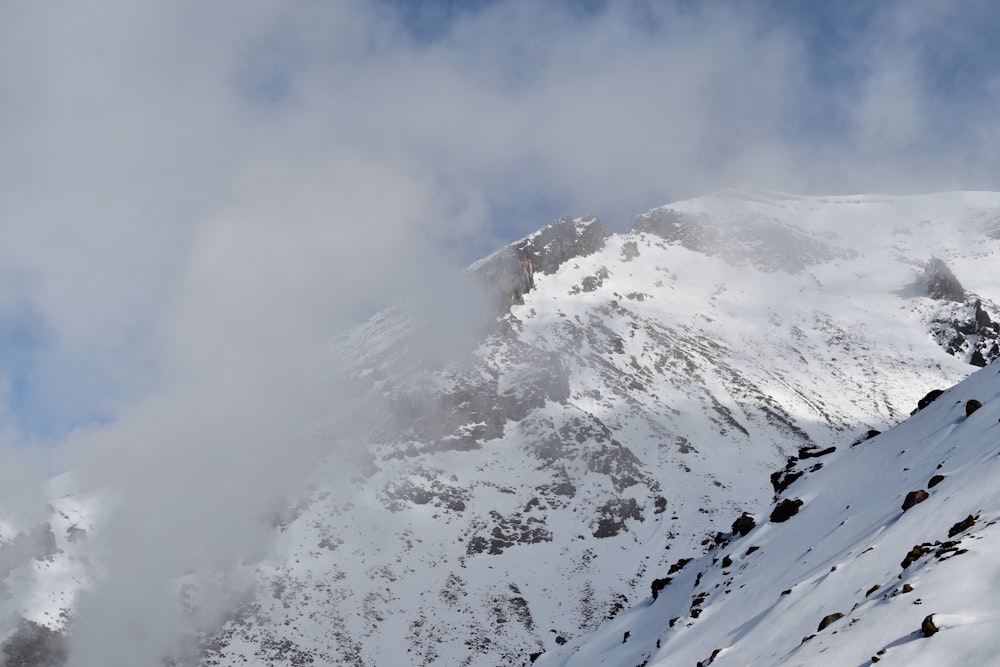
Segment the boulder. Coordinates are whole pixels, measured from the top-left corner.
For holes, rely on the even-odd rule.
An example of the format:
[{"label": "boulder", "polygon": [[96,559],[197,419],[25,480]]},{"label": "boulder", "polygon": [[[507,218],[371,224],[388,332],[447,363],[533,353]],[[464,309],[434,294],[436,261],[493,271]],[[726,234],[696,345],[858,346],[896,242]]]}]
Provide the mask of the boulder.
[{"label": "boulder", "polygon": [[912,491],[907,494],[902,505],[902,511],[905,512],[909,509],[925,500],[929,497],[929,493],[927,491],[920,489],[921,490]]},{"label": "boulder", "polygon": [[784,499],[775,507],[770,516],[770,521],[773,523],[785,522],[793,516],[797,514],[804,501],[800,499]]}]

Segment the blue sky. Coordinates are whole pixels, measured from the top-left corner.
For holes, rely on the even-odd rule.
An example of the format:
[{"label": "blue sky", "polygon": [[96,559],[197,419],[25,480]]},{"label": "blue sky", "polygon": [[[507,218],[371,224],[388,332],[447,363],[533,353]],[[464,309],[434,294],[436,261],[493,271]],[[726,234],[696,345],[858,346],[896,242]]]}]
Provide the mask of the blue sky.
[{"label": "blue sky", "polygon": [[116,0],[95,11],[30,4],[6,7],[0,30],[0,173],[10,188],[0,203],[0,373],[8,388],[2,432],[17,440],[59,442],[76,427],[111,428],[156,398],[233,378],[250,385],[275,386],[274,374],[307,367],[323,355],[329,335],[407,292],[416,276],[463,264],[562,215],[597,214],[616,230],[649,207],[735,185],[807,193],[1000,189],[1000,64],[993,38],[1000,33],[1000,11],[992,2],[617,2],[437,1],[247,2],[138,4]]}]

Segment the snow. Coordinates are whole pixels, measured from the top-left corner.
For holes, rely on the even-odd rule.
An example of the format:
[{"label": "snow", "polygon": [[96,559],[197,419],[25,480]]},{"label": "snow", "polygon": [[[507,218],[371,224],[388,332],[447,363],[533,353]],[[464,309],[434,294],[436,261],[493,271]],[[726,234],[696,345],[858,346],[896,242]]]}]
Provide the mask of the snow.
[{"label": "snow", "polygon": [[[920,279],[926,260],[940,256],[968,289],[988,299],[1000,296],[993,229],[1000,226],[1000,194],[960,192],[911,197],[880,196],[801,197],[768,192],[726,191],[647,213],[694,216],[729,233],[714,257],[648,232],[612,235],[599,252],[569,259],[551,274],[534,273],[535,286],[467,360],[433,368],[411,349],[417,309],[402,307],[383,312],[334,340],[316,374],[347,372],[367,413],[391,416],[362,438],[337,432],[338,412],[312,429],[317,436],[371,453],[370,469],[345,483],[343,456],[330,456],[296,498],[269,551],[241,572],[253,580],[241,612],[223,627],[211,664],[519,665],[539,651],[538,665],[694,665],[714,657],[714,665],[862,665],[874,655],[884,664],[986,664],[992,657],[990,590],[1000,547],[992,523],[1000,514],[1000,491],[994,491],[1000,386],[995,365],[979,372],[908,420],[909,412],[929,389],[950,387],[974,369],[945,352],[928,333],[929,321],[952,309],[926,297]],[[47,565],[25,559],[15,574],[27,583],[2,611],[38,619],[72,607],[73,595],[100,571],[79,560],[92,549],[63,539],[70,522],[86,527],[90,544],[100,543],[97,513],[67,490],[52,524],[59,551]],[[799,513],[782,524],[767,521],[774,499],[768,477],[801,449],[832,447],[836,452],[799,463],[823,466],[791,484],[782,496],[804,501]],[[940,561],[932,551],[904,570],[899,564],[914,545],[959,539],[966,552]],[[756,516],[757,527],[746,537],[714,542],[744,510]],[[934,473],[946,476],[924,502],[902,513],[904,494],[925,487]],[[653,602],[650,585],[681,558],[692,558]],[[971,514],[977,523],[953,539],[947,529]],[[919,626],[929,613],[940,631],[925,640]],[[851,448],[858,436],[899,422],[898,426]],[[819,620],[835,611],[846,615],[818,633]],[[985,405],[967,419],[963,408],[969,397]],[[576,219],[577,236],[591,222]],[[768,243],[791,238],[788,248]]]},{"label": "snow", "polygon": [[[652,603],[649,598],[574,645],[543,656],[538,665],[655,665],[696,664],[721,648],[712,665],[864,665],[875,655],[883,665],[989,664],[995,658],[996,638],[993,626],[999,615],[988,594],[998,579],[1000,492],[994,482],[1000,470],[1000,365],[992,365],[946,392],[925,410],[873,439],[823,458],[824,468],[791,485],[784,495],[805,501],[799,513],[783,524],[772,524],[761,514],[753,531],[692,562]],[[900,506],[907,492],[923,488],[934,474],[945,475],[926,500],[903,513]],[[929,542],[931,552],[904,569],[901,562],[912,546]],[[694,619],[689,611],[693,594],[709,592],[701,614]],[[951,539],[962,552],[939,560],[933,553]],[[975,525],[949,538],[949,529],[969,515],[976,517]],[[920,630],[922,619],[931,614],[939,632],[926,639]],[[846,614],[822,631],[816,631],[819,620],[834,612]],[[966,418],[964,404],[974,397],[985,405]],[[721,567],[722,553],[734,559],[731,568]],[[630,631],[628,642],[622,643],[623,632]],[[671,629],[667,619],[680,618]],[[901,592],[908,583],[914,590]]]}]

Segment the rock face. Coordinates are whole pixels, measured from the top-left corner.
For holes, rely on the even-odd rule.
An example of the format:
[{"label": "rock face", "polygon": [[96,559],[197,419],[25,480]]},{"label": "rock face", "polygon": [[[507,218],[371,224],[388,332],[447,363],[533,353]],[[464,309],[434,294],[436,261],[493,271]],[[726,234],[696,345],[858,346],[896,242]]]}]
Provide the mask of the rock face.
[{"label": "rock face", "polygon": [[965,301],[965,289],[942,259],[934,257],[927,263],[924,273],[924,280],[926,284],[928,295],[931,299],[961,303]]},{"label": "rock face", "polygon": [[523,296],[534,287],[534,274],[538,272],[546,275],[554,273],[563,263],[570,259],[589,255],[601,249],[611,233],[599,220],[591,216],[580,218],[562,218],[520,241],[511,245],[478,265],[473,271],[491,288],[496,306],[503,313],[512,305],[523,304]]},{"label": "rock face", "polygon": [[[996,322],[987,311],[982,299],[973,297],[966,302],[948,302],[930,323],[931,332],[938,344],[950,354],[974,366],[983,367],[1000,356],[1000,323]],[[990,304],[990,308],[996,313],[996,307]]]}]

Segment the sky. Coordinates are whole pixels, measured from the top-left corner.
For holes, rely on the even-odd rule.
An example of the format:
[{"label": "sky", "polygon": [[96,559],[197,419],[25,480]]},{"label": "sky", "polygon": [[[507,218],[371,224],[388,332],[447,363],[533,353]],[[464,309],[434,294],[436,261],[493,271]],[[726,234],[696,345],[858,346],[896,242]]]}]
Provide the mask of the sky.
[{"label": "sky", "polygon": [[[141,2],[106,0],[98,8],[68,3],[2,3],[0,27],[0,402],[0,507],[28,506],[46,475],[73,468],[82,483],[109,489],[133,508],[108,518],[109,572],[157,554],[154,565],[94,597],[118,611],[95,620],[92,647],[137,609],[115,602],[130,583],[145,594],[130,601],[148,610],[155,595],[141,587],[186,567],[179,545],[207,544],[209,563],[248,549],[264,534],[232,517],[258,517],[321,456],[303,426],[345,397],[315,390],[333,335],[385,306],[418,292],[456,306],[441,310],[441,331],[469,326],[454,288],[455,269],[562,216],[596,214],[612,229],[625,230],[634,215],[651,207],[729,187],[754,187],[804,194],[1000,189],[1000,63],[992,40],[1000,30],[1000,11],[989,0],[825,3],[783,2],[428,0]],[[180,533],[149,533],[149,525],[170,525]]]}]

